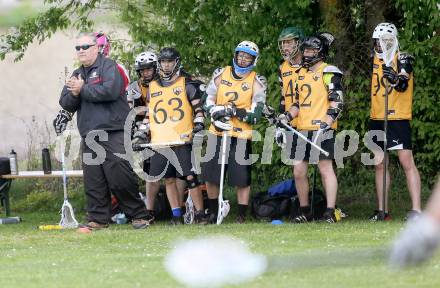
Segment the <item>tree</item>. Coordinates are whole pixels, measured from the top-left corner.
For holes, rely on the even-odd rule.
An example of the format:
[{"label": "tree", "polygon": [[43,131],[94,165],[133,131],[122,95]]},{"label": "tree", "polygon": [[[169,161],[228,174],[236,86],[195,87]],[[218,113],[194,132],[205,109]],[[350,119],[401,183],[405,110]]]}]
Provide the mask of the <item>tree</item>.
[{"label": "tree", "polygon": [[[409,0],[385,1],[367,0],[286,1],[270,0],[237,1],[233,0],[152,0],[148,1],[134,0],[127,1],[117,0],[68,1],[46,0],[50,8],[36,17],[25,21],[23,25],[0,38],[0,60],[8,53],[16,53],[16,60],[20,59],[31,41],[43,41],[59,29],[74,27],[81,30],[94,27],[89,15],[96,9],[103,6],[118,12],[122,23],[126,25],[133,40],[128,52],[117,55],[122,62],[132,64],[135,54],[148,47],[176,46],[181,52],[186,69],[200,77],[207,79],[216,67],[230,64],[235,46],[244,39],[256,42],[259,46],[261,54],[256,71],[268,78],[269,91],[268,103],[274,105],[278,102],[279,94],[276,69],[281,59],[276,40],[281,29],[287,26],[301,26],[308,34],[319,30],[334,32],[336,39],[330,62],[339,66],[345,73],[346,109],[340,121],[340,129],[353,129],[362,135],[366,132],[370,103],[369,93],[370,73],[371,33],[377,23],[384,21],[394,22],[399,28],[401,48],[412,53],[416,59],[415,65],[416,85],[414,103],[413,140],[414,138],[416,160],[423,174],[434,176],[437,172],[440,160],[440,132],[438,125],[440,118],[438,106],[440,85],[436,78],[439,68],[440,60],[438,56],[440,20],[436,0],[413,1]],[[254,177],[265,187],[274,180],[272,175],[290,176],[290,167],[280,164],[279,153],[273,154],[276,165],[257,165]],[[360,157],[349,159],[348,174],[360,167]],[[262,143],[254,143],[255,151],[261,151]],[[261,124],[256,127],[261,131],[267,124]],[[128,43],[119,44],[119,48]]]}]

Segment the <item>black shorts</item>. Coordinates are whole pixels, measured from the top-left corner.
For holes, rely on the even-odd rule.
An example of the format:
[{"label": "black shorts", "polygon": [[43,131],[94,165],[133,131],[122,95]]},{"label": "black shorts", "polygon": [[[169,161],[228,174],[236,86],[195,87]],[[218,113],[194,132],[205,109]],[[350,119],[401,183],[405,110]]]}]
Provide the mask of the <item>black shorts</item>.
[{"label": "black shorts", "polygon": [[[387,135],[387,150],[412,150],[411,132],[411,128],[409,120],[388,120]],[[370,120],[369,125],[369,133],[375,130],[380,132],[378,133],[383,133],[384,127],[384,120]],[[376,135],[372,137],[372,141],[381,148],[381,151],[383,151],[383,141],[379,141]]]},{"label": "black shorts", "polygon": [[[320,137],[317,142],[317,145],[330,154],[327,156],[318,150],[314,148],[308,143],[302,139],[292,132],[287,131],[287,136],[288,142],[285,150],[291,153],[288,156],[290,160],[299,161],[310,161],[314,163],[318,160],[327,160],[334,159],[334,149],[336,132],[332,129],[327,131],[322,135]],[[302,130],[301,133],[309,140],[313,142],[315,139],[317,131],[310,131]]]},{"label": "black shorts", "polygon": [[156,152],[151,158],[149,167],[149,175],[153,177],[168,178],[181,178],[185,177],[189,175],[195,175],[193,167],[193,159],[192,146],[188,144],[169,148],[162,148],[154,150]]},{"label": "black shorts", "polygon": [[[240,187],[248,187],[251,183],[251,160],[249,156],[252,152],[251,141],[247,139],[242,139],[228,136],[226,143],[225,174],[225,180],[227,177],[229,185]],[[203,181],[209,182],[220,185],[221,167],[221,159],[222,137],[214,134],[208,133],[208,142],[205,155],[206,161],[202,161],[202,177]]]}]

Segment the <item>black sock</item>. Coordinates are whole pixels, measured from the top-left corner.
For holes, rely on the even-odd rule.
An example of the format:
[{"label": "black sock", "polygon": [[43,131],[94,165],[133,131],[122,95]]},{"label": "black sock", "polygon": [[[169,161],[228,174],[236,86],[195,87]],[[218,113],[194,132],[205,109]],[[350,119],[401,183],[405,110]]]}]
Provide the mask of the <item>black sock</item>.
[{"label": "black sock", "polygon": [[208,203],[209,211],[210,214],[218,214],[218,198],[214,198],[216,199],[208,199]]},{"label": "black sock", "polygon": [[238,215],[244,217],[246,216],[246,212],[248,207],[248,205],[242,204],[238,204]]},{"label": "black sock", "polygon": [[310,206],[302,206],[304,207],[300,207],[300,210],[302,214],[307,215],[311,213],[311,211]]},{"label": "black sock", "polygon": [[327,206],[326,211],[325,213],[329,214],[333,214],[335,209],[333,208],[328,208]]},{"label": "black sock", "polygon": [[155,211],[153,210],[148,210],[147,208],[147,214],[153,216],[155,215]]}]

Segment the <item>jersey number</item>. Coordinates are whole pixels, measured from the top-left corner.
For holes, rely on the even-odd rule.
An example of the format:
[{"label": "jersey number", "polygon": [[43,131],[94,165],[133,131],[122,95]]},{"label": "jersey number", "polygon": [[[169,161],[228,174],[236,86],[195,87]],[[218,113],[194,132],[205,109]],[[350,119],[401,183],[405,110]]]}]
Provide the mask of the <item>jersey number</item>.
[{"label": "jersey number", "polygon": [[305,90],[307,90],[307,94],[304,99],[302,103],[301,102],[300,107],[311,107],[311,102],[310,100],[307,104],[306,102],[309,97],[310,97],[312,90],[310,85],[308,84],[303,84],[300,89],[302,93]]},{"label": "jersey number", "polygon": [[[175,122],[182,120],[184,116],[184,111],[180,109],[182,107],[183,103],[181,99],[177,98],[170,98],[167,104],[170,106],[175,106],[172,111],[175,111],[179,114],[178,117],[174,117],[175,112],[174,114],[168,118],[172,121]],[[166,110],[162,108],[158,107],[161,102],[162,104],[163,100],[159,100],[155,105],[153,109],[153,116],[154,120],[157,124],[161,124],[167,121],[168,115]],[[177,103],[177,105],[173,105],[173,103]],[[160,115],[162,117],[157,117]]]},{"label": "jersey number", "polygon": [[[373,73],[373,77],[375,77],[375,81],[373,81],[373,87],[376,88],[374,92],[373,91],[373,96],[376,96],[380,89],[381,89],[381,85],[382,87],[386,87],[383,77],[380,80],[379,74],[375,72]],[[388,93],[391,93],[393,88],[391,85],[388,85]],[[381,95],[384,97],[385,97],[385,94]],[[374,85],[375,84],[377,85]]]},{"label": "jersey number", "polygon": [[225,97],[229,97],[227,98],[232,97],[227,101],[230,102],[234,102],[238,99],[238,95],[239,96],[237,92],[233,91],[229,92],[227,92],[225,93]]},{"label": "jersey number", "polygon": [[292,79],[291,79],[288,84],[285,96],[286,98],[289,97],[290,97],[291,101],[291,103],[294,103],[294,99],[292,98],[294,98],[293,83]]}]

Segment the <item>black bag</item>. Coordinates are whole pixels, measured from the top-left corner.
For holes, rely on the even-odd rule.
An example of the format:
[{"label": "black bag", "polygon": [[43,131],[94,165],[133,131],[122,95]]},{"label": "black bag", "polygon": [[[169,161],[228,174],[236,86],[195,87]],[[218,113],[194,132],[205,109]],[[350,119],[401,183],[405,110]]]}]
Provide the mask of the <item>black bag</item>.
[{"label": "black bag", "polygon": [[[322,191],[321,190],[315,189],[314,198],[312,202],[312,193],[310,190],[309,195],[309,203],[311,206],[313,202],[313,206],[312,209],[313,211],[313,218],[316,220],[322,218],[322,217],[325,212],[327,207],[327,203],[326,198]],[[300,214],[300,205],[298,196],[294,196],[292,200],[293,200],[293,208],[292,206],[290,217],[295,217]]]},{"label": "black bag", "polygon": [[292,197],[287,195],[270,196],[267,192],[261,192],[252,197],[251,203],[251,215],[255,218],[261,220],[270,221],[275,219],[279,219],[285,216],[289,216],[291,212],[292,204]]},{"label": "black bag", "polygon": [[11,173],[10,166],[10,159],[6,157],[0,157],[0,175],[6,175]]}]

